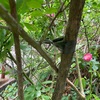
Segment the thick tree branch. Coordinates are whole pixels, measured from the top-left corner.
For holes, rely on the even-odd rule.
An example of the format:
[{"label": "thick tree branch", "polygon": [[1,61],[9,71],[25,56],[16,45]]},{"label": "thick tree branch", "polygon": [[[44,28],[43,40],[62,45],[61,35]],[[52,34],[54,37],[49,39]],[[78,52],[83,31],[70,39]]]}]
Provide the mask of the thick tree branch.
[{"label": "thick tree branch", "polygon": [[56,66],[55,62],[52,61],[52,60],[47,54],[36,41],[29,36],[23,29],[16,21],[8,12],[0,3],[0,18],[1,16],[3,20],[4,19],[10,27],[12,31],[13,32],[17,32],[24,40],[28,42],[28,44],[35,48],[40,54],[50,65],[57,73],[58,71],[58,70]]},{"label": "thick tree branch", "polygon": [[[16,59],[17,63],[17,70],[18,74],[17,72],[18,78],[18,94],[19,100],[24,100],[23,87],[23,72],[22,67],[21,56],[20,45],[19,34],[16,33],[18,32],[13,32],[13,34],[15,46]],[[11,12],[12,17],[16,20],[17,20],[17,18],[16,5],[15,0],[9,0],[9,1]]]},{"label": "thick tree branch", "polygon": [[79,30],[81,17],[84,4],[85,0],[77,0],[77,3],[76,0],[71,0],[70,7],[69,17],[68,24],[66,28],[65,35],[65,39],[66,41],[71,40],[76,40],[78,33]]},{"label": "thick tree branch", "polygon": [[61,100],[63,92],[64,92],[65,82],[66,84],[66,78],[68,75],[69,70],[70,68],[73,55],[73,54],[75,50],[76,42],[79,29],[80,25],[81,18],[82,14],[82,11],[84,6],[85,0],[71,0],[70,4],[69,13],[69,17],[68,24],[66,28],[65,36],[65,40],[66,44],[65,43],[64,53],[61,54],[61,62],[59,68],[58,77],[54,93],[52,99],[53,100]]}]

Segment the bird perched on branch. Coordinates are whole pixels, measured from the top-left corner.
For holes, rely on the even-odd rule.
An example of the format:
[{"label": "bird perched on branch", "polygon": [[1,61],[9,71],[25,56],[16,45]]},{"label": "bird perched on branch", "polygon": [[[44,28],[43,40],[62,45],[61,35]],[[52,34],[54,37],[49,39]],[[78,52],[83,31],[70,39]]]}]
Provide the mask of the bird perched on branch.
[{"label": "bird perched on branch", "polygon": [[60,51],[63,51],[65,44],[64,37],[61,37],[57,38],[53,40],[48,39],[48,38],[43,41],[43,43],[48,44],[52,44],[57,47]]},{"label": "bird perched on branch", "polygon": [[60,37],[53,40],[47,39],[42,43],[50,44],[53,44],[55,46],[64,54],[69,54],[75,52],[75,50],[76,40],[71,40],[65,41],[65,38],[64,37]]}]

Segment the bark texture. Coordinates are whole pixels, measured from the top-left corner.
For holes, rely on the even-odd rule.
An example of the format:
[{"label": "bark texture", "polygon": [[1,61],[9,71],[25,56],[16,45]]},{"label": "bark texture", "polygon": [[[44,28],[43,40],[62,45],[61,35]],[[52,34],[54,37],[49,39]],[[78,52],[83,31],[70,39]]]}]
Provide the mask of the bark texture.
[{"label": "bark texture", "polygon": [[[19,34],[17,32],[13,32],[13,34],[15,46],[16,59],[17,63],[17,70],[18,74],[17,72],[18,78],[18,94],[19,100],[24,100],[23,87],[23,73],[21,60],[21,56],[20,45]],[[17,19],[16,5],[15,0],[9,0],[10,7],[11,11],[11,14],[16,21]]]},{"label": "bark texture", "polygon": [[66,29],[65,35],[65,39],[66,43],[64,52],[61,55],[61,62],[59,68],[57,81],[53,96],[52,95],[52,100],[61,100],[63,94],[66,81],[66,76],[67,78],[68,74],[70,68],[73,55],[73,54],[75,50],[76,42],[79,29],[80,25],[81,18],[83,9],[85,2],[85,0],[71,0],[70,4],[69,13],[69,18],[68,23]]}]

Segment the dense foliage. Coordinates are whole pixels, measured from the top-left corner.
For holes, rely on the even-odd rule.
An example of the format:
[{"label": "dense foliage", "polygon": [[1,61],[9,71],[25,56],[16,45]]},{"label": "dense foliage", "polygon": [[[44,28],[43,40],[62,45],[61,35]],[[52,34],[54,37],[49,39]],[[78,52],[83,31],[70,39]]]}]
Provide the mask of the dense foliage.
[{"label": "dense foliage", "polygon": [[[18,22],[28,34],[30,36],[35,40],[38,42],[42,43],[41,45],[43,49],[56,63],[59,67],[60,59],[60,52],[58,48],[51,44],[46,44],[41,40],[52,40],[58,37],[64,36],[65,28],[66,25],[68,21],[69,5],[70,0],[66,0],[65,6],[64,6],[63,10],[60,10],[61,5],[64,0],[28,0],[30,1],[24,0],[16,0],[17,12],[18,18]],[[78,62],[80,67],[81,77],[82,75],[82,81],[84,92],[86,96],[86,100],[99,100],[100,98],[100,0],[86,0],[85,5],[83,11],[80,28],[77,41],[76,50],[78,58]],[[41,56],[37,51],[33,48],[21,37],[20,38],[20,42],[21,56],[22,64],[24,75],[24,94],[25,100],[51,100],[52,94],[54,90],[55,86],[55,82],[57,77],[57,75],[47,62]],[[6,67],[10,66],[9,70],[6,70],[6,75],[10,75],[10,77],[17,79],[16,68],[17,70],[16,64],[14,61],[15,58],[14,43],[13,35],[9,28],[6,24],[4,20],[0,18],[0,61],[2,64],[5,60],[6,62]],[[9,85],[7,86],[5,90],[0,93],[1,95],[2,93],[2,98],[10,100],[13,99],[17,100],[18,96],[17,89],[17,82],[13,83],[15,84]],[[79,85],[78,74],[76,66],[75,56],[74,55],[68,77],[72,83],[73,82],[75,86],[79,89]],[[76,92],[71,86],[67,84],[64,91],[62,100],[69,100],[69,98],[72,98],[72,100],[77,100],[78,96]],[[8,0],[0,0],[0,2],[10,13],[10,9]],[[85,53],[91,53],[93,58],[91,60],[87,61],[84,60],[83,57]],[[56,18],[54,21],[52,20]]]}]

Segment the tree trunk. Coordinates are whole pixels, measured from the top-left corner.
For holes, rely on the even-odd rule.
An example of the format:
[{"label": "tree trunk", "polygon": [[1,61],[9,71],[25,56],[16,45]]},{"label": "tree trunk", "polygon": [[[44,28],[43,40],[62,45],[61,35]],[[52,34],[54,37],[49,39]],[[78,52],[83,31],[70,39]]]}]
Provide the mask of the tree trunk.
[{"label": "tree trunk", "polygon": [[56,85],[52,98],[52,100],[61,100],[63,94],[66,81],[66,76],[67,78],[68,74],[70,68],[73,55],[73,54],[75,50],[76,42],[79,29],[80,25],[81,18],[84,5],[85,1],[86,0],[71,0],[70,4],[69,15],[68,26],[67,24],[65,35],[65,40],[66,44],[65,45],[64,52],[62,52],[61,57],[61,62],[59,68],[57,81]]}]

